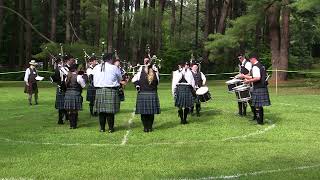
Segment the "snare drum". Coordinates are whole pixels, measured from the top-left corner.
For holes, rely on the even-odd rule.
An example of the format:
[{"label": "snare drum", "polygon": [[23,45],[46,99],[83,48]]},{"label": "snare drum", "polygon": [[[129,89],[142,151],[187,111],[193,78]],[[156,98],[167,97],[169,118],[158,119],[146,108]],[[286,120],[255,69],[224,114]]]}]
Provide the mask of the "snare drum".
[{"label": "snare drum", "polygon": [[237,97],[238,102],[247,102],[252,99],[251,98],[250,86],[249,86],[245,84],[244,85],[238,86],[234,88],[235,93]]},{"label": "snare drum", "polygon": [[211,95],[209,91],[208,87],[207,87],[203,86],[205,87],[201,87],[196,91],[196,95],[200,98],[198,99],[202,102],[206,102],[210,100],[211,99]]},{"label": "snare drum", "polygon": [[234,88],[242,84],[243,81],[239,79],[231,79],[233,80],[226,81],[226,83],[228,87],[228,91],[230,92],[234,92]]}]

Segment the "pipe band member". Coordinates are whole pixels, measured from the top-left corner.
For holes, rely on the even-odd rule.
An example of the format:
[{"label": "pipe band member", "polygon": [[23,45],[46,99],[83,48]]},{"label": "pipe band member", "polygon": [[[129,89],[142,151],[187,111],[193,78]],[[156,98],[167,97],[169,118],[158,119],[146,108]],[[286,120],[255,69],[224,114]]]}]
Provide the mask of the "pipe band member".
[{"label": "pipe band member", "polygon": [[270,106],[271,104],[269,96],[268,88],[267,75],[265,67],[258,61],[258,56],[254,54],[250,57],[250,61],[252,64],[252,69],[250,73],[250,75],[243,75],[241,76],[245,78],[245,83],[252,83],[253,88],[252,93],[252,104],[255,108],[256,115],[256,119],[258,124],[263,125],[264,123],[264,113],[263,106]]},{"label": "pipe band member", "polygon": [[94,105],[96,93],[96,90],[93,83],[93,71],[94,67],[98,64],[97,61],[96,57],[91,57],[89,60],[89,67],[86,71],[86,73],[88,77],[88,85],[86,99],[89,103],[89,108],[91,117],[92,116],[97,116],[97,112],[94,112]]},{"label": "pipe band member", "polygon": [[150,59],[145,57],[144,61],[144,65],[140,72],[134,77],[132,82],[133,82],[136,87],[138,93],[137,96],[136,105],[136,109],[135,113],[137,114],[141,114],[141,120],[143,124],[144,128],[144,132],[153,132],[154,114],[160,114],[160,104],[157,91],[157,87],[159,83],[159,74],[158,70],[154,66],[150,64]]},{"label": "pipe band member", "polygon": [[66,85],[65,82],[69,69],[63,66],[63,62],[61,58],[58,57],[55,62],[56,66],[55,70],[55,74],[52,77],[52,81],[56,83],[57,85],[56,94],[55,107],[58,111],[58,124],[64,124],[63,120],[64,116],[66,120],[68,119],[67,112],[64,108],[64,102],[66,89]]},{"label": "pipe band member", "polygon": [[120,105],[119,90],[120,82],[122,78],[120,70],[117,66],[113,65],[114,58],[112,53],[108,53],[103,56],[103,63],[96,66],[93,70],[93,77],[94,87],[96,87],[96,95],[95,106],[96,110],[99,115],[100,128],[100,132],[105,132],[106,120],[108,123],[109,128],[108,132],[111,133],[115,132],[114,127],[115,114],[120,111]]},{"label": "pipe band member", "polygon": [[38,89],[37,82],[36,78],[38,75],[36,68],[36,67],[38,64],[35,60],[31,60],[29,63],[30,67],[26,69],[24,78],[25,84],[24,94],[25,93],[29,94],[28,95],[28,99],[29,105],[32,105],[32,95],[34,94],[35,103],[37,106],[38,102]]},{"label": "pipe band member", "polygon": [[120,82],[119,93],[120,102],[121,101],[125,101],[125,97],[124,90],[125,86],[129,80],[129,77],[127,73],[121,66],[121,62],[120,58],[116,58],[114,61],[114,65],[118,67],[120,70],[122,78]]},{"label": "pipe band member", "polygon": [[[196,61],[191,64],[191,70],[195,83],[195,88],[196,90],[205,85],[206,83],[206,78],[204,74],[199,70],[199,62],[196,62]],[[201,104],[198,94],[197,96],[196,94],[195,99],[196,109],[196,113],[198,117],[200,116]],[[191,109],[191,113],[193,113],[194,105]]]},{"label": "pipe band member", "polygon": [[70,124],[70,129],[76,129],[77,127],[78,115],[78,111],[82,109],[82,105],[83,99],[81,95],[82,90],[85,86],[86,85],[85,81],[82,76],[83,75],[78,75],[77,69],[77,65],[76,64],[72,64],[69,68],[69,72],[67,76],[66,82],[66,89],[67,87],[65,94],[64,107],[68,113]]},{"label": "pipe band member", "polygon": [[172,93],[174,97],[175,101],[175,106],[179,108],[178,113],[179,116],[181,121],[181,124],[187,124],[187,117],[190,110],[194,104],[195,86],[195,82],[191,71],[189,67],[189,62],[185,62],[187,63],[180,63],[178,66],[178,70],[177,70],[173,72],[172,87]]},{"label": "pipe band member", "polygon": [[[241,74],[247,75],[251,75],[250,74],[252,67],[252,63],[248,60],[246,59],[244,55],[240,53],[237,58],[238,58],[239,62],[240,62],[239,67],[239,74],[235,77],[239,79]],[[238,102],[238,110],[239,108],[238,114],[241,116],[246,116],[247,102]],[[252,101],[248,101],[249,106],[250,104],[251,110],[252,112],[254,116],[253,115],[253,120],[256,120],[256,115],[254,106],[252,106]]]}]

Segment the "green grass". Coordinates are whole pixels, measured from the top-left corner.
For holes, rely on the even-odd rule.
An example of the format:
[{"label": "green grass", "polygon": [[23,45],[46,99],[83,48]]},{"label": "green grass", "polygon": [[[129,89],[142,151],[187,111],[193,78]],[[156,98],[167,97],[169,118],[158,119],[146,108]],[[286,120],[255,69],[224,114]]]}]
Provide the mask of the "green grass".
[{"label": "green grass", "polygon": [[[69,131],[68,124],[57,126],[57,113],[54,108],[55,92],[55,87],[45,82],[40,82],[40,104],[36,106],[29,106],[22,87],[23,82],[0,82],[0,178],[65,179],[169,179],[218,177],[240,175],[240,179],[319,179],[320,175],[320,131],[319,110],[320,104],[319,89],[305,87],[303,82],[291,82],[281,85],[277,96],[273,86],[270,87],[272,106],[265,108],[265,117],[269,122],[263,126],[257,126],[251,120],[251,112],[246,118],[236,116],[237,107],[234,94],[227,93],[224,81],[210,81],[210,90],[215,99],[201,106],[203,112],[201,117],[190,116],[188,125],[180,125],[170,92],[170,83],[166,82],[161,83],[159,91],[162,113],[155,118],[154,132],[145,134],[142,130],[142,125],[138,115],[133,117],[133,123],[130,127],[127,121],[131,118],[135,103],[136,93],[131,85],[125,89],[126,101],[121,104],[121,112],[116,115],[116,132],[112,134],[100,133],[98,120],[89,116],[87,101],[83,105],[84,109],[79,115],[79,129]],[[122,141],[129,129],[128,140],[125,145],[121,145]]]}]

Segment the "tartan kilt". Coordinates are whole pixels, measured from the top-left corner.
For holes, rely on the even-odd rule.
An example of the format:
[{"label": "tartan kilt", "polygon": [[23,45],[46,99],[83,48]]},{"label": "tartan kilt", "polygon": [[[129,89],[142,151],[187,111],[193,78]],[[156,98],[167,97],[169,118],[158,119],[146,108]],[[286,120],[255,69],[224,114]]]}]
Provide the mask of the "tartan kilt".
[{"label": "tartan kilt", "polygon": [[117,88],[97,88],[96,91],[95,108],[96,112],[100,113],[101,112],[114,114],[120,111],[120,103],[119,92]]},{"label": "tartan kilt", "polygon": [[69,110],[82,110],[82,105],[83,99],[80,92],[76,90],[71,89],[67,89],[66,93],[65,91],[64,105],[64,109]]},{"label": "tartan kilt", "polygon": [[94,87],[90,85],[89,85],[87,89],[86,101],[88,101],[94,103],[96,94],[96,90],[95,87]]},{"label": "tartan kilt", "polygon": [[192,87],[189,85],[178,85],[176,90],[175,105],[176,107],[183,108],[189,108],[194,106],[194,102],[195,100],[192,91]]},{"label": "tartan kilt", "polygon": [[154,92],[139,92],[137,96],[136,105],[136,109],[135,113],[138,114],[160,114],[160,104],[157,92],[153,91]]},{"label": "tartan kilt", "polygon": [[253,89],[252,94],[252,105],[255,107],[257,107],[270,106],[271,104],[269,96],[268,88],[267,87],[265,88],[261,88]]},{"label": "tartan kilt", "polygon": [[34,94],[38,93],[38,90],[37,83],[29,83],[29,86],[25,85],[24,93],[30,94]]},{"label": "tartan kilt", "polygon": [[64,109],[64,102],[65,96],[65,92],[60,90],[60,88],[57,88],[56,93],[56,95],[55,108],[60,110]]}]

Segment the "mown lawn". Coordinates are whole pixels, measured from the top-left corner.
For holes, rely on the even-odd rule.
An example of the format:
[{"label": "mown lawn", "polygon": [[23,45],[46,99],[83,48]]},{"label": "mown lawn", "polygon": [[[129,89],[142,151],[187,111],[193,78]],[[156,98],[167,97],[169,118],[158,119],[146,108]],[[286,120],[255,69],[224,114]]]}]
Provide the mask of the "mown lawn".
[{"label": "mown lawn", "polygon": [[[234,94],[227,93],[224,81],[209,81],[210,89],[214,99],[207,103],[202,105],[202,117],[190,116],[188,125],[180,125],[177,110],[174,106],[171,94],[171,86],[169,82],[162,82],[159,88],[159,93],[162,113],[156,117],[153,133],[143,133],[139,116],[133,114],[135,103],[136,93],[131,86],[126,88],[126,101],[121,104],[121,112],[116,117],[116,132],[112,134],[100,133],[97,118],[89,117],[88,102],[84,102],[84,109],[79,115],[79,128],[75,130],[70,130],[67,124],[61,126],[57,125],[57,113],[54,108],[55,92],[55,86],[45,82],[40,82],[40,104],[36,106],[28,106],[26,96],[23,92],[22,82],[0,82],[0,179],[12,178],[41,179],[191,179],[206,178],[210,179],[229,178],[252,179],[320,179],[320,122],[320,104],[319,89],[309,88],[299,81],[291,82],[281,85],[276,96],[274,86],[270,87],[272,106],[265,108],[265,116],[267,123],[263,126],[256,125],[251,119],[251,113],[246,117],[240,117],[236,115],[237,107]],[[132,124],[128,123],[132,118]]]}]

